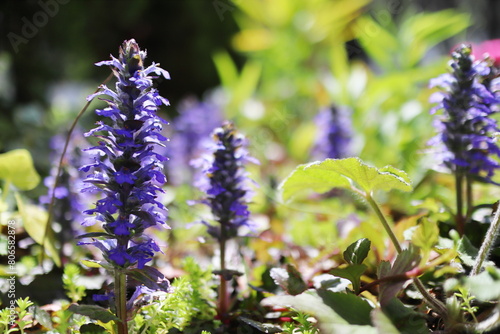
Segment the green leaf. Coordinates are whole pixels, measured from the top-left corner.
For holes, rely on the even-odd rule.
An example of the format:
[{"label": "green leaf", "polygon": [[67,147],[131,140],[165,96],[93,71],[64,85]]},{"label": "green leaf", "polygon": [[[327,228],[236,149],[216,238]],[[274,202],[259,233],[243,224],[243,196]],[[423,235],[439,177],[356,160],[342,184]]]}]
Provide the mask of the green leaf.
[{"label": "green leaf", "polygon": [[[420,257],[415,249],[404,249],[397,257],[390,269],[388,262],[382,261],[379,266],[378,275],[379,279],[386,277],[396,276],[404,274],[408,271],[416,267],[420,261]],[[386,305],[400,291],[407,279],[400,279],[402,280],[386,281],[380,283],[379,294],[379,301],[382,306]]]},{"label": "green leaf", "polygon": [[266,324],[258,322],[248,318],[244,317],[240,316],[242,317],[238,317],[238,320],[252,327],[257,329],[263,333],[271,333],[269,334],[278,333],[282,333],[283,331],[284,330],[280,327],[272,324]]},{"label": "green leaf", "polygon": [[[269,297],[262,300],[262,304],[265,306],[283,306],[292,307],[301,312],[307,313],[315,317],[320,323],[320,328],[323,330],[331,325],[328,323],[343,324],[348,324],[347,321],[335,312],[328,306],[324,304],[323,300],[318,295],[306,292],[295,296],[290,296],[286,295]],[[331,333],[331,331],[325,331],[325,333]]]},{"label": "green leaf", "polygon": [[85,324],[80,327],[80,333],[83,334],[105,334],[107,333],[106,329],[98,325],[94,324]]},{"label": "green leaf", "polygon": [[339,292],[335,292],[328,290],[318,290],[318,294],[322,299],[324,303],[330,307],[350,324],[363,325],[371,325],[370,316],[372,308],[368,302],[360,297],[351,293]]},{"label": "green leaf", "polygon": [[91,233],[87,233],[76,236],[77,239],[90,238],[96,238],[100,237],[109,238],[113,238],[113,236],[107,233],[103,232],[89,232]]},{"label": "green leaf", "polygon": [[213,60],[219,76],[224,87],[231,87],[236,81],[238,77],[238,72],[236,66],[230,56],[227,52],[221,52],[223,51],[217,53],[213,56]]},{"label": "green leaf", "polygon": [[85,259],[80,261],[82,265],[83,265],[89,268],[102,268],[103,266],[99,261],[95,260],[85,260]]},{"label": "green leaf", "polygon": [[265,306],[285,306],[290,307],[301,312],[309,314],[315,317],[318,321],[318,326],[320,330],[320,333],[338,333],[361,334],[378,334],[377,330],[373,327],[365,325],[350,324],[330,307],[324,303],[323,299],[311,291],[308,291],[296,296],[274,296],[263,299],[261,303]]},{"label": "green leaf", "polygon": [[[418,313],[407,307],[397,298],[392,298],[387,304],[382,307],[382,309],[386,317],[390,319],[392,323],[398,330],[396,333],[407,334],[422,334],[429,333],[429,330],[426,324],[423,314]],[[379,330],[380,333],[393,333],[391,332],[387,332]],[[382,326],[388,327],[387,322]],[[383,317],[379,316],[379,320]]]},{"label": "green leaf", "polygon": [[372,310],[371,316],[373,323],[378,330],[379,333],[390,334],[400,334],[399,330],[392,324],[392,322],[388,316],[384,314],[384,312],[379,308]]},{"label": "green leaf", "polygon": [[367,194],[375,190],[381,190],[388,191],[394,189],[398,189],[404,191],[410,191],[412,188],[408,177],[406,173],[393,167],[389,166],[378,169],[365,164],[358,158],[348,158],[344,159],[329,159],[298,166],[283,182],[280,186],[283,200],[287,201],[299,193],[301,193],[306,189],[310,189],[321,194],[335,188],[343,188],[355,190],[354,183],[359,189]]},{"label": "green leaf", "polygon": [[85,305],[71,304],[68,309],[70,311],[82,315],[87,316],[92,319],[101,321],[105,323],[112,321],[118,322],[121,320],[113,314],[108,310],[99,306],[95,305]]},{"label": "green leaf", "polygon": [[350,264],[361,264],[367,256],[370,249],[371,243],[370,239],[363,238],[358,240],[352,244],[343,252],[343,256],[346,261]]},{"label": "green leaf", "polygon": [[474,276],[465,278],[465,282],[463,285],[468,289],[470,294],[474,296],[479,300],[486,301],[498,300],[500,297],[500,269],[492,267],[487,267],[487,269],[479,274]]},{"label": "green leaf", "polygon": [[363,264],[354,264],[344,268],[335,268],[330,271],[330,273],[336,276],[344,278],[350,280],[353,286],[353,292],[358,293],[360,288],[361,276],[366,270],[367,266]]},{"label": "green leaf", "polygon": [[40,177],[34,167],[32,158],[30,152],[25,149],[17,149],[1,154],[0,155],[0,178],[13,183],[19,190],[30,190],[35,188],[40,183]]},{"label": "green leaf", "polygon": [[420,248],[425,252],[430,251],[438,241],[439,237],[439,229],[436,223],[433,222],[424,217],[420,219],[420,223],[417,228],[412,237],[412,241],[414,245]]},{"label": "green leaf", "polygon": [[270,272],[270,276],[274,279],[275,283],[282,287],[288,294],[293,295],[297,295],[303,292],[307,289],[307,285],[302,278],[301,275],[293,265],[287,263],[286,271],[281,268],[272,268]]},{"label": "green leaf", "polygon": [[357,21],[359,28],[357,36],[359,41],[363,48],[373,60],[377,62],[377,64],[386,69],[394,68],[395,55],[397,55],[400,47],[399,42],[396,37],[377,22],[372,19],[368,16],[362,16]]},{"label": "green leaf", "polygon": [[48,254],[57,266],[61,267],[61,262],[58,251],[55,245],[57,241],[51,227],[47,228],[48,218],[48,213],[40,207],[33,205],[25,205],[19,193],[15,193],[18,209],[23,221],[24,228],[31,238],[36,242],[44,247]]},{"label": "green leaf", "polygon": [[48,329],[53,329],[53,327],[51,317],[48,312],[44,310],[37,306],[34,306],[30,308],[30,312],[33,316],[36,321],[37,321],[43,326]]}]

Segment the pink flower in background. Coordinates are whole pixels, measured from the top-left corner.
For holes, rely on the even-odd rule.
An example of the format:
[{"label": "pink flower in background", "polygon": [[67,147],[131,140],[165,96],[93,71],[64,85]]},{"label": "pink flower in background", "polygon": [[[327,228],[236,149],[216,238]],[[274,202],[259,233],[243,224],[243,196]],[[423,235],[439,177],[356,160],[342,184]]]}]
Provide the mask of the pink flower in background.
[{"label": "pink flower in background", "polygon": [[482,59],[485,53],[489,54],[489,56],[493,61],[495,66],[500,66],[500,39],[491,39],[493,40],[488,40],[481,43],[477,45],[473,45],[473,54],[476,59]]}]

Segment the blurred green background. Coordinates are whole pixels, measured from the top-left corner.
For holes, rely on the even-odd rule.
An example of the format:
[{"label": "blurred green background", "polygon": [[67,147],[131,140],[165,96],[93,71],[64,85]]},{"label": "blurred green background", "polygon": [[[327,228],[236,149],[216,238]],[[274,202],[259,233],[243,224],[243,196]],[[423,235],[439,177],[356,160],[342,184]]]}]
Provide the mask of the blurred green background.
[{"label": "blurred green background", "polygon": [[[51,167],[49,140],[53,135],[64,133],[85,102],[85,98],[108,76],[108,69],[95,67],[94,63],[118,54],[118,47],[126,39],[135,38],[141,47],[148,51],[149,60],[157,62],[171,74],[172,80],[162,80],[157,87],[173,106],[163,109],[165,116],[175,121],[182,100],[192,94],[203,101],[207,92],[216,89],[223,97],[219,106],[223,112],[250,139],[250,153],[260,159],[262,165],[250,167],[251,175],[260,185],[251,208],[254,215],[276,235],[288,235],[298,245],[329,249],[335,243],[339,250],[363,235],[373,236],[372,242],[383,249],[384,240],[360,204],[348,196],[312,203],[304,202],[288,206],[276,200],[276,185],[298,165],[310,161],[317,128],[313,120],[320,109],[332,104],[352,109],[353,143],[352,154],[378,167],[390,164],[409,173],[416,189],[413,195],[395,194],[379,199],[390,208],[393,221],[414,212],[406,211],[411,200],[433,196],[452,206],[451,179],[428,172],[435,162],[425,143],[435,134],[427,100],[431,92],[427,87],[429,80],[447,71],[448,55],[453,46],[464,41],[476,42],[499,37],[500,1],[332,0],[176,0],[155,1],[43,0],[23,1],[0,1],[0,153],[17,148],[27,148],[34,157],[36,169],[45,177]],[[184,202],[195,197],[188,185],[168,190],[171,232],[180,244],[179,253],[169,249],[170,259],[180,259],[186,249],[184,239],[202,248],[193,236],[182,236],[182,231],[174,228],[196,220],[198,214]],[[252,247],[262,263],[270,259],[267,241],[254,239]],[[98,105],[94,102],[81,123],[84,129],[89,129],[95,119],[92,110]],[[341,229],[353,221],[362,227],[347,237]],[[26,196],[36,198],[47,191],[41,185]],[[281,250],[286,257],[287,247],[281,245]],[[489,192],[480,194],[487,199]]]}]

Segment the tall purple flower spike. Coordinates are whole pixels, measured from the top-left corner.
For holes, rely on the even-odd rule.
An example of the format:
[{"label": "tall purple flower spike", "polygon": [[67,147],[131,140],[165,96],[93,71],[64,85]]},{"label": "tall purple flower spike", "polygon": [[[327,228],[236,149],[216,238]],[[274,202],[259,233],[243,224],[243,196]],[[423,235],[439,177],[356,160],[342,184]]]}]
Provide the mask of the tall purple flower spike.
[{"label": "tall purple flower spike", "polygon": [[146,69],[143,64],[147,53],[140,50],[138,45],[133,39],[124,42],[120,49],[118,59],[111,55],[111,60],[99,62],[96,66],[109,65],[117,79],[115,91],[103,85],[98,93],[89,96],[88,101],[97,96],[106,95],[110,98],[102,98],[108,105],[105,109],[97,109],[95,113],[109,121],[97,121],[97,127],[85,134],[99,139],[97,145],[85,150],[94,156],[93,162],[80,168],[85,172],[91,172],[84,181],[86,186],[82,191],[100,192],[103,197],[96,202],[95,208],[85,211],[90,216],[84,220],[83,225],[91,225],[97,222],[101,222],[105,232],[98,235],[99,239],[89,243],[94,245],[102,251],[106,260],[113,265],[124,268],[135,266],[141,268],[152,259],[154,253],[160,251],[158,245],[143,233],[146,228],[161,225],[168,227],[165,223],[166,208],[157,199],[157,194],[163,191],[161,187],[166,181],[163,171],[163,161],[167,160],[153,149],[167,139],[161,135],[163,119],[157,115],[157,110],[162,104],[169,105],[168,101],[159,95],[158,91],[153,87],[153,80],[159,76],[169,79],[169,73],[154,63]]},{"label": "tall purple flower spike", "polygon": [[474,62],[470,46],[462,45],[452,53],[452,60],[450,61],[451,73],[444,74],[430,81],[430,87],[438,87],[442,89],[431,96],[430,102],[437,104],[431,110],[431,114],[441,111],[434,121],[434,125],[439,133],[428,144],[437,147],[439,160],[454,173],[459,172],[474,176],[485,182],[493,182],[491,178],[500,166],[495,157],[500,157],[500,152],[495,135],[499,130],[496,120],[490,116],[497,111],[500,99],[495,90],[495,83],[490,82],[492,68],[484,61]]},{"label": "tall purple flower spike", "polygon": [[251,193],[249,186],[250,180],[244,168],[247,162],[258,163],[255,158],[250,157],[246,148],[247,142],[244,136],[236,132],[233,123],[226,122],[220,127],[215,129],[213,133],[214,142],[209,154],[197,161],[202,162],[203,174],[200,175],[195,184],[208,195],[201,202],[209,206],[215,219],[220,226],[215,226],[204,222],[208,227],[208,233],[217,239],[221,239],[221,228],[225,230],[224,240],[237,236],[239,228],[243,226],[253,228],[249,222],[249,215],[248,204]]}]

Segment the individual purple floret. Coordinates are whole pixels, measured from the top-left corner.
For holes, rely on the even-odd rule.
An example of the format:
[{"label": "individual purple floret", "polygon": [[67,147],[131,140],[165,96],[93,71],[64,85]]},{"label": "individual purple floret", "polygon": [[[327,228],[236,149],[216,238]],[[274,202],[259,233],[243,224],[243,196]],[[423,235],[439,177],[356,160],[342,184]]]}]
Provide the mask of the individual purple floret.
[{"label": "individual purple floret", "polygon": [[163,191],[161,187],[166,181],[163,171],[163,162],[167,159],[154,151],[155,146],[166,140],[161,134],[163,119],[157,115],[157,110],[162,104],[169,105],[168,101],[159,95],[158,91],[153,86],[153,79],[160,75],[169,80],[169,74],[154,63],[146,69],[143,64],[147,52],[140,50],[134,39],[124,42],[120,49],[118,60],[111,55],[111,60],[99,62],[96,66],[109,65],[117,79],[115,92],[103,85],[98,93],[88,96],[89,100],[101,95],[107,95],[110,99],[103,99],[109,105],[104,109],[96,109],[96,114],[108,119],[108,122],[98,121],[97,127],[85,134],[99,139],[97,145],[85,150],[94,156],[94,161],[80,168],[85,172],[93,172],[85,179],[86,187],[82,191],[98,191],[104,196],[96,202],[95,208],[85,211],[90,216],[82,223],[87,226],[100,221],[106,233],[99,235],[105,240],[97,240],[91,243],[101,249],[106,260],[115,266],[126,268],[133,266],[141,268],[161,249],[143,233],[146,228],[159,225],[165,226],[165,208],[157,199],[157,194]]},{"label": "individual purple floret", "polygon": [[217,239],[228,239],[237,236],[239,228],[245,226],[250,228],[248,204],[251,193],[249,187],[250,180],[245,169],[245,164],[249,162],[258,163],[256,159],[249,156],[246,148],[247,142],[244,136],[236,132],[233,123],[226,122],[220,127],[215,129],[213,133],[214,142],[210,149],[211,153],[200,160],[203,168],[203,173],[194,184],[207,194],[206,198],[202,202],[210,207],[213,215],[219,226],[215,226],[204,222],[208,227],[208,232]]},{"label": "individual purple floret", "polygon": [[315,118],[315,122],[318,128],[317,135],[313,149],[313,155],[315,158],[322,159],[327,158],[338,159],[348,157],[351,153],[352,129],[351,118],[349,110],[343,107],[332,106],[327,108],[322,109]]},{"label": "individual purple floret", "polygon": [[174,163],[167,163],[167,166],[171,180],[178,184],[185,182],[190,182],[194,172],[190,163],[194,159],[198,158],[203,151],[203,143],[209,140],[213,129],[220,125],[222,121],[222,113],[219,107],[213,102],[209,100],[200,102],[194,99],[187,99],[180,104],[179,109],[179,115],[172,123],[174,130],[168,150],[168,155]]},{"label": "individual purple floret", "polygon": [[428,144],[437,147],[439,160],[454,173],[461,173],[465,175],[471,175],[486,182],[491,182],[495,171],[500,165],[496,159],[500,154],[495,135],[499,130],[497,121],[490,116],[496,112],[500,100],[492,89],[493,85],[489,82],[485,85],[485,78],[491,74],[492,68],[484,61],[474,61],[470,46],[461,45],[452,54],[452,60],[450,61],[451,73],[444,74],[430,81],[430,87],[439,87],[442,91],[432,94],[430,102],[438,104],[431,110],[432,114],[441,111],[434,123],[438,133]]}]

